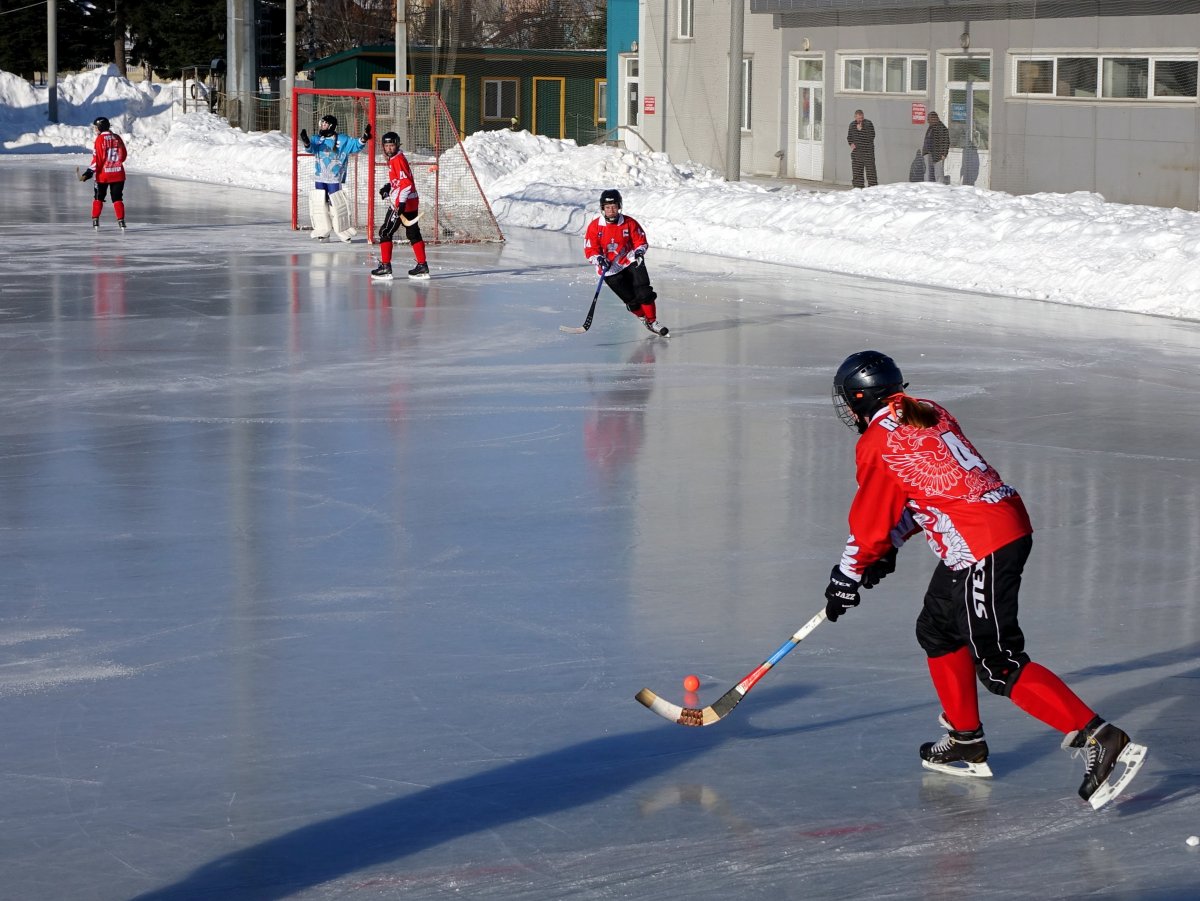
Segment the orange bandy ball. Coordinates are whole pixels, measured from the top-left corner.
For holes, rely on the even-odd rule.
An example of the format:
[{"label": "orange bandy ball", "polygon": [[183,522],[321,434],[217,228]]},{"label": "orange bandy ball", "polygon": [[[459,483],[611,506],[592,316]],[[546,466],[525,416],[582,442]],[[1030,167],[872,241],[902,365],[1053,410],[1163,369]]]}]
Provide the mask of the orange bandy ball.
[{"label": "orange bandy ball", "polygon": [[700,681],[696,675],[687,675],[683,681],[683,686],[686,691],[693,692],[697,690],[700,685]]}]

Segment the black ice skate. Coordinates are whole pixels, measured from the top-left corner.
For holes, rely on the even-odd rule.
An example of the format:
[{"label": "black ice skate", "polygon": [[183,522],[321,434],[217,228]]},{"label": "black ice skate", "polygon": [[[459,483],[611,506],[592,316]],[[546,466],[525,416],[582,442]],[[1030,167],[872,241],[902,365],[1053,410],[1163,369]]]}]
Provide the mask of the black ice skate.
[{"label": "black ice skate", "polygon": [[651,320],[642,319],[643,323],[648,330],[657,335],[663,337],[668,336],[669,332],[668,328],[664,326],[656,320],[650,321]]},{"label": "black ice skate", "polygon": [[[1127,734],[1114,725],[1096,716],[1084,729],[1069,733],[1063,740],[1062,747],[1084,757],[1085,775],[1078,794],[1097,810],[1113,799],[1128,785],[1144,761],[1147,751],[1146,747],[1132,742]],[[1117,766],[1123,765],[1118,773]]]},{"label": "black ice skate", "polygon": [[372,279],[379,280],[393,280],[393,272],[390,263],[382,263],[370,272]]},{"label": "black ice skate", "polygon": [[118,219],[117,224],[120,229],[125,230],[126,228],[126,224],[124,219]]},{"label": "black ice skate", "polygon": [[987,763],[988,751],[982,727],[972,731],[961,731],[952,729],[944,713],[939,716],[939,723],[949,731],[937,742],[923,744],[920,749],[922,764],[927,769],[952,775],[986,778],[994,775]]},{"label": "black ice skate", "polygon": [[427,263],[420,262],[416,264],[413,269],[408,271],[408,277],[415,279],[430,279],[430,272]]},{"label": "black ice skate", "polygon": [[98,230],[100,226],[99,219],[98,217],[93,217],[92,221],[92,225],[93,229]]}]

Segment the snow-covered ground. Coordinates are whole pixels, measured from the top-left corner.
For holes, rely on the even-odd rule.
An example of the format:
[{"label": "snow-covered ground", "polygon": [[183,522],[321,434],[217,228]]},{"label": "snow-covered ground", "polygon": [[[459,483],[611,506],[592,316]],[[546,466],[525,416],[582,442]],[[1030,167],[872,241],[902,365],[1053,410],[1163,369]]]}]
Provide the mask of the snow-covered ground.
[{"label": "snow-covered ground", "polygon": [[[617,187],[624,193],[626,211],[645,225],[653,245],[690,252],[772,262],[911,283],[1188,319],[1200,319],[1200,213],[1111,203],[1090,192],[1017,196],[969,187],[903,183],[859,191],[811,191],[726,181],[713,170],[672,164],[665,156],[500,131],[474,134],[465,142],[481,183],[502,225],[548,229],[581,234],[603,188]],[[289,191],[289,138],[279,132],[246,134],[207,112],[181,113],[181,84],[132,84],[109,67],[62,79],[59,88],[59,124],[48,125],[46,92],[11,74],[0,72],[0,150],[6,154],[55,153],[74,166],[86,162],[94,115],[109,115],[117,132],[130,139],[130,174],[149,173],[275,191]]]}]

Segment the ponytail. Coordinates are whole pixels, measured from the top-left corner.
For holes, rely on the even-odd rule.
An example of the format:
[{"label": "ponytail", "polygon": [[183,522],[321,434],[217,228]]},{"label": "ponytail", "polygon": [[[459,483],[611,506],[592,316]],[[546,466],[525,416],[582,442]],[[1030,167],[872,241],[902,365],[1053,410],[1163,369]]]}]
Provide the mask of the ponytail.
[{"label": "ponytail", "polygon": [[898,392],[887,399],[887,403],[891,417],[901,424],[921,429],[930,428],[936,425],[940,418],[932,407],[902,392]]}]

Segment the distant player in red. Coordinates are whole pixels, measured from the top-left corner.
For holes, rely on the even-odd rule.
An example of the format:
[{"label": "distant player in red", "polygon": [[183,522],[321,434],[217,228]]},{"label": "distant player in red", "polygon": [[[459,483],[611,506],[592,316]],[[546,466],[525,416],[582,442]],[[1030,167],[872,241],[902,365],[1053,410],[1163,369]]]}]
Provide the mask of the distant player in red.
[{"label": "distant player in red", "polygon": [[405,226],[405,234],[411,245],[416,259],[416,266],[407,273],[412,279],[430,279],[430,274],[426,257],[425,246],[418,222],[419,212],[419,200],[410,165],[405,155],[400,149],[400,138],[396,132],[387,132],[380,139],[388,164],[389,181],[380,188],[379,194],[388,204],[386,215],[378,233],[381,261],[379,266],[371,272],[372,278],[379,280],[391,280],[393,276],[391,264],[393,249],[393,236],[401,224]]},{"label": "distant player in red", "polygon": [[929,584],[916,629],[943,712],[939,720],[948,731],[939,742],[924,744],[919,751],[925,768],[958,775],[991,776],[979,711],[976,681],[1066,736],[1062,745],[1084,755],[1085,775],[1078,794],[1098,810],[1130,782],[1143,760],[1147,749],[1130,741],[1128,734],[1097,716],[1055,673],[1028,658],[1018,620],[1018,594],[1023,568],[1032,547],[1032,528],[1022,499],[977,452],[950,413],[936,403],[907,396],[903,376],[891,358],[872,350],[848,356],[835,375],[833,397],[840,419],[860,433],[856,451],[858,489],[849,512],[850,534],[839,565],[833,568],[826,592],[826,615],[831,622],[859,603],[859,587],[870,588],[895,569],[897,549],[910,537],[922,531],[940,561]]},{"label": "distant player in red", "polygon": [[642,226],[633,218],[622,214],[622,197],[617,189],[608,189],[601,194],[600,203],[601,216],[593,220],[586,229],[584,254],[586,258],[596,266],[598,274],[604,273],[605,283],[625,304],[630,313],[639,318],[648,330],[660,336],[668,336],[669,330],[656,319],[656,294],[651,286],[643,259],[649,244]]},{"label": "distant player in red", "polygon": [[126,147],[122,139],[112,131],[109,118],[99,116],[92,123],[96,131],[93,154],[89,168],[79,175],[80,181],[86,181],[95,176],[94,198],[92,204],[92,224],[94,229],[99,229],[99,219],[107,193],[111,190],[114,212],[120,229],[126,229],[123,190],[126,178],[124,163],[127,157]]}]

